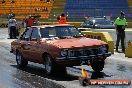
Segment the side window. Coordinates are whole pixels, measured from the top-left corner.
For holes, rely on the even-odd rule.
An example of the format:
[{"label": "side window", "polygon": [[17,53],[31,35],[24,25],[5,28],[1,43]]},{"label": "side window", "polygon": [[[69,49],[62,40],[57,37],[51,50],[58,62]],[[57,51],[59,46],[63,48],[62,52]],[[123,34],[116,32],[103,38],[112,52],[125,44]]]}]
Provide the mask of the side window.
[{"label": "side window", "polygon": [[49,33],[49,37],[55,37],[56,35],[56,30],[54,28],[50,28]]},{"label": "side window", "polygon": [[52,27],[47,27],[45,28],[41,28],[40,31],[42,39],[43,38],[47,38],[54,37],[58,34],[56,34],[56,29]]},{"label": "side window", "polygon": [[40,34],[38,29],[34,29],[32,32],[32,34],[31,39],[36,38],[34,39],[39,39],[40,38]]},{"label": "side window", "polygon": [[89,24],[92,25],[93,25],[93,21],[89,21]]},{"label": "side window", "polygon": [[40,28],[41,37],[44,38],[49,38],[49,32],[47,28]]},{"label": "side window", "polygon": [[26,32],[22,35],[21,39],[23,40],[25,40],[29,41],[30,39],[31,34],[32,30],[33,29],[27,29],[27,31],[24,31]]}]

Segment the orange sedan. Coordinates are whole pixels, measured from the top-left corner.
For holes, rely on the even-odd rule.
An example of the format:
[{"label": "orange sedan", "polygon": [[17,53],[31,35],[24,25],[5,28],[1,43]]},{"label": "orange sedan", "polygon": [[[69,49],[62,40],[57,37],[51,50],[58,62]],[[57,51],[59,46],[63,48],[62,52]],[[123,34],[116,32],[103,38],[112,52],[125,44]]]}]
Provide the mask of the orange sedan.
[{"label": "orange sedan", "polygon": [[94,71],[102,71],[104,67],[104,61],[107,57],[111,55],[112,54],[108,52],[108,44],[100,40],[95,39],[91,39],[83,36],[78,30],[75,26],[66,24],[59,24],[55,25],[51,25],[35,26],[30,27],[26,29],[24,33],[20,36],[20,38],[16,40],[11,43],[11,52],[15,54],[16,56],[16,60],[18,67],[22,68],[27,66],[28,62],[29,61],[37,63],[44,64],[46,71],[47,74],[49,75],[59,71],[62,72],[66,72],[66,66],[79,66],[83,64],[87,65],[91,65]]}]

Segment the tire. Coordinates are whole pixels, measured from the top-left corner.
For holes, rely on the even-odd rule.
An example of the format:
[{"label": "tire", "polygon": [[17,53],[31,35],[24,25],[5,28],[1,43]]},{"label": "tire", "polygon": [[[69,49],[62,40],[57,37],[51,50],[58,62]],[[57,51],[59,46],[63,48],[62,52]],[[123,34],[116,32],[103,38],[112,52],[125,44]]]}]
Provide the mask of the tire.
[{"label": "tire", "polygon": [[45,56],[45,66],[46,74],[48,75],[61,74],[59,73],[63,74],[66,74],[66,67],[64,66],[57,65],[53,60],[51,56],[48,54]]},{"label": "tire", "polygon": [[53,61],[51,56],[47,54],[45,57],[45,66],[46,74],[49,75],[53,74],[53,73],[55,70],[55,63]]},{"label": "tire", "polygon": [[96,72],[99,72],[103,70],[104,66],[104,61],[96,61],[91,64],[92,69]]},{"label": "tire", "polygon": [[25,60],[20,52],[17,52],[16,54],[16,58],[17,66],[20,68],[25,68],[27,66],[28,62],[29,61]]}]

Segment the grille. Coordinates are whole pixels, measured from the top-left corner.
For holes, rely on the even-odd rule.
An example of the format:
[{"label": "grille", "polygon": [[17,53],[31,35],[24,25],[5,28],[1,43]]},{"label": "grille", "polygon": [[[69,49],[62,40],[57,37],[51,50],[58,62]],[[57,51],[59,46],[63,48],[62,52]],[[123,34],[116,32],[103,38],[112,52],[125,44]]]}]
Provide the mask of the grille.
[{"label": "grille", "polygon": [[76,50],[68,50],[68,56],[71,57],[85,56],[93,55],[97,55],[99,53],[98,50],[99,49],[80,49]]}]

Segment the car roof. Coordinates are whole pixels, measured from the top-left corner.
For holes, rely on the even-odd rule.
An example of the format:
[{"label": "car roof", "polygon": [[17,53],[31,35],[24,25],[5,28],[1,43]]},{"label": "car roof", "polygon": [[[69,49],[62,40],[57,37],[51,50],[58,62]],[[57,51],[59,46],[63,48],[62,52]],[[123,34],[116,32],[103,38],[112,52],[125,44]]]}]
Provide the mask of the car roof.
[{"label": "car roof", "polygon": [[53,24],[51,25],[43,25],[35,26],[31,26],[32,28],[36,27],[34,28],[42,28],[51,27],[62,26],[62,27],[65,26],[72,26],[74,25],[66,24]]}]

